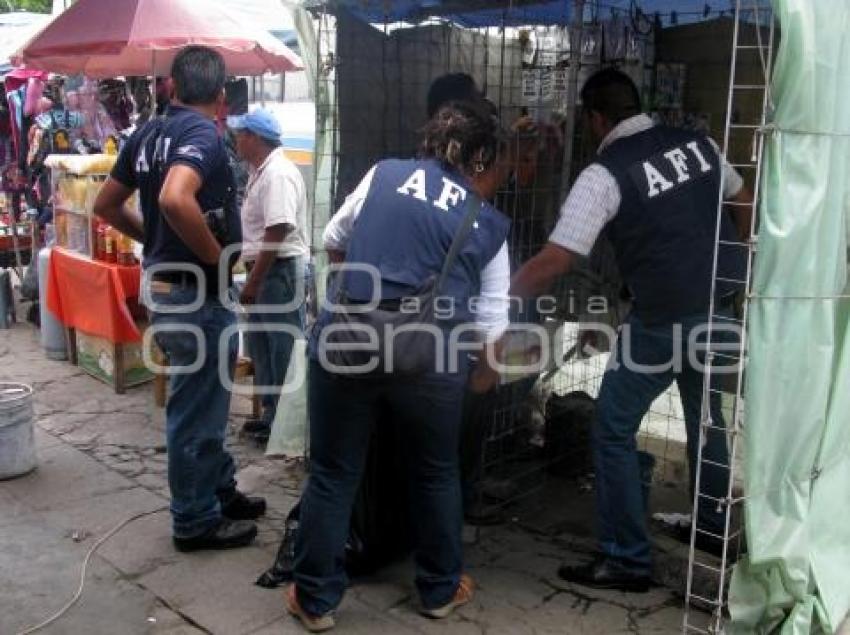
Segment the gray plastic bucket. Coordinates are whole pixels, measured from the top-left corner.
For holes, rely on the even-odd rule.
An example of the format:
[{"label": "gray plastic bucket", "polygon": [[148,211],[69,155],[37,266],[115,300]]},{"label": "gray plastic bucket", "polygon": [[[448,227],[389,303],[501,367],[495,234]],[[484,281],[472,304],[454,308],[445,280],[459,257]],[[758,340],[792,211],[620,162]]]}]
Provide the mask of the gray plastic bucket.
[{"label": "gray plastic bucket", "polygon": [[20,476],[33,470],[36,466],[34,434],[33,392],[30,386],[16,383],[0,382],[0,480]]}]

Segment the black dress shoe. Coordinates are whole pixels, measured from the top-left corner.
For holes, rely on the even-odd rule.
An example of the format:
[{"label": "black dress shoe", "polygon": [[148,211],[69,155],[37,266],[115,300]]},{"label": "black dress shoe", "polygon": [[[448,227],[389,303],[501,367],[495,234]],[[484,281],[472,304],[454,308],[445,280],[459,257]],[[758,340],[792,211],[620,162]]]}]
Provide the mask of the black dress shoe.
[{"label": "black dress shoe", "polygon": [[210,529],[201,535],[187,538],[173,537],[173,542],[176,549],[181,552],[191,552],[203,550],[220,550],[237,548],[249,545],[257,535],[257,526],[252,522],[242,520],[234,521],[223,517],[216,527]]},{"label": "black dress shoe", "polygon": [[264,418],[252,418],[246,420],[242,427],[242,431],[245,435],[269,434],[272,426],[272,421]]},{"label": "black dress shoe", "polygon": [[653,584],[649,575],[635,573],[626,568],[615,559],[603,556],[599,556],[586,565],[578,566],[562,566],[558,572],[559,577],[566,581],[597,589],[608,589],[640,593],[647,592]]},{"label": "black dress shoe", "polygon": [[504,514],[500,506],[493,504],[489,504],[479,500],[469,505],[465,506],[464,513],[464,521],[471,526],[482,527],[499,525],[505,522]]},{"label": "black dress shoe", "polygon": [[258,497],[248,496],[234,488],[218,494],[221,505],[221,511],[222,515],[231,520],[254,520],[265,514],[266,510],[266,502],[264,498]]}]

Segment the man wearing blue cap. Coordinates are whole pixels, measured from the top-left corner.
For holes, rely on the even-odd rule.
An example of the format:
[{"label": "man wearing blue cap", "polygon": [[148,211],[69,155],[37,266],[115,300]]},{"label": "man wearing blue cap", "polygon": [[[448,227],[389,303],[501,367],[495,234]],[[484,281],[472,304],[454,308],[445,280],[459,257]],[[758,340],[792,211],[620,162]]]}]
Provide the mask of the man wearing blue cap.
[{"label": "man wearing blue cap", "polygon": [[249,274],[239,300],[248,309],[251,328],[246,334],[246,345],[255,365],[255,382],[262,394],[263,413],[261,418],[247,421],[244,430],[262,442],[268,439],[292,351],[295,334],[302,330],[301,305],[303,301],[303,260],[308,254],[306,231],[306,187],[298,169],[285,155],[281,145],[281,131],[275,116],[266,109],[257,109],[245,115],[228,118],[228,125],[235,133],[237,154],[251,167],[241,211],[243,238],[242,256]]}]

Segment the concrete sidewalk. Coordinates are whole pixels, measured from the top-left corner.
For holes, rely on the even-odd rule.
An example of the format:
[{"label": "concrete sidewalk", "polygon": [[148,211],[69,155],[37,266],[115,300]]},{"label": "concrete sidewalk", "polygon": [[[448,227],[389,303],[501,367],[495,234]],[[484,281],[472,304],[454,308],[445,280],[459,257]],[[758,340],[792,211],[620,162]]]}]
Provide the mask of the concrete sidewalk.
[{"label": "concrete sidewalk", "polygon": [[[14,634],[56,612],[72,595],[79,581],[79,565],[95,540],[133,514],[162,509],[167,503],[162,412],[154,408],[150,386],[133,389],[122,397],[67,363],[46,361],[38,346],[37,332],[24,324],[0,334],[0,380],[26,382],[35,387],[39,468],[28,476],[0,484],[0,634]],[[131,523],[100,548],[93,558],[82,600],[61,620],[42,632],[96,635],[151,633],[185,634],[206,633],[229,635],[302,632],[285,613],[281,592],[257,588],[253,581],[272,562],[286,513],[298,497],[304,474],[300,466],[263,457],[257,449],[240,443],[235,433],[248,411],[247,401],[236,399],[231,420],[231,446],[239,462],[241,488],[267,496],[270,514],[261,521],[257,546],[235,551],[182,555],[171,547],[168,512],[159,512]],[[590,537],[566,525],[555,529],[542,513],[527,531],[515,523],[483,531],[467,549],[468,568],[480,587],[474,602],[443,623],[426,620],[417,615],[410,563],[401,563],[353,586],[339,612],[337,633],[460,634],[681,633],[683,599],[663,587],[642,595],[594,591],[560,582],[555,572],[562,562],[580,561],[590,550]],[[589,494],[576,492],[578,509],[586,505]]]}]

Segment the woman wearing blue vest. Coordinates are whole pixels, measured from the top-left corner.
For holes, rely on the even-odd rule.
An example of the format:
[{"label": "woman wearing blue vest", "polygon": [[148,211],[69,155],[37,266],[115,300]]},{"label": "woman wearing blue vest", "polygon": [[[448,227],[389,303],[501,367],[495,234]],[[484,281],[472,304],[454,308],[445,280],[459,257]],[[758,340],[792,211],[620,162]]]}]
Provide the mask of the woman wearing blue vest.
[{"label": "woman wearing blue vest", "polygon": [[[369,373],[354,375],[341,371],[328,352],[328,334],[337,321],[333,311],[326,307],[311,335],[309,378],[311,473],[302,501],[293,584],[287,591],[287,608],[313,633],[334,627],[333,614],[345,590],[344,551],[352,508],[368,450],[370,430],[378,412],[389,412],[406,441],[412,521],[415,545],[416,581],[424,616],[443,618],[472,598],[473,582],[463,571],[461,535],[462,515],[458,452],[463,397],[468,378],[468,337],[460,348],[445,343],[441,363],[421,373],[404,373],[381,366]],[[449,343],[459,331],[478,331],[480,340],[496,341],[508,326],[509,263],[506,240],[510,221],[488,203],[508,176],[507,143],[489,104],[482,102],[453,102],[440,109],[425,128],[419,160],[383,160],[373,167],[331,220],[323,236],[331,259],[346,263],[337,278],[348,304],[375,302],[385,316],[405,311],[406,301],[422,296],[421,290],[443,272],[435,303],[433,324]],[[340,289],[329,291],[329,298],[342,297]],[[373,275],[360,271],[367,266]]]}]

